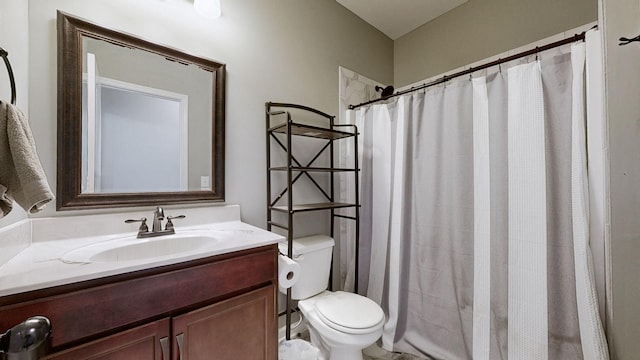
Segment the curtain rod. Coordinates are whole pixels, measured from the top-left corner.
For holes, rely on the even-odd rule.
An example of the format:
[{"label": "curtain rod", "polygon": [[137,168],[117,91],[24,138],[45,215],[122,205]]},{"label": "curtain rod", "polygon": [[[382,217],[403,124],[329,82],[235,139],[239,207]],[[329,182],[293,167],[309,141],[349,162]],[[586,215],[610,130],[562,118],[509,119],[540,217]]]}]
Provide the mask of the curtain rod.
[{"label": "curtain rod", "polygon": [[[441,84],[451,79],[470,74],[474,72],[505,63],[514,60],[531,55],[567,44],[584,40],[586,31],[571,37],[542,46],[536,47],[532,49],[474,67],[449,75],[445,75],[441,78],[406,90],[400,91],[386,97],[372,100],[355,105],[349,105],[348,109],[352,110],[362,106],[371,104],[409,93],[423,89],[436,85]],[[593,28],[597,28],[596,24]]]}]

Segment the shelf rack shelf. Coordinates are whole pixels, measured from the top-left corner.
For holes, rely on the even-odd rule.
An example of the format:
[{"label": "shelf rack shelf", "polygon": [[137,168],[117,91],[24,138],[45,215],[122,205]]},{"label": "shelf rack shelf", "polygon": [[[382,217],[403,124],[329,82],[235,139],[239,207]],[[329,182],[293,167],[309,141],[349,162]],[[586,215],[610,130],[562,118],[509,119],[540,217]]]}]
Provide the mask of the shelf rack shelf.
[{"label": "shelf rack shelf", "polygon": [[[352,172],[357,170],[350,168],[335,168],[313,167],[298,167],[294,166],[290,168],[292,171],[313,172]],[[275,171],[287,171],[289,168],[285,166],[279,167],[272,167],[268,170]]]},{"label": "shelf rack shelf", "polygon": [[287,206],[275,206],[271,207],[271,210],[276,211],[288,213],[287,212],[295,213],[300,212],[322,210],[335,209],[339,208],[354,207],[357,205],[355,204],[346,203],[330,202],[325,203],[303,204],[298,204],[294,205],[290,208]]},{"label": "shelf rack shelf", "polygon": [[[280,133],[285,134],[290,133],[293,135],[310,137],[314,138],[335,140],[343,138],[354,137],[353,133],[318,127],[299,123],[290,122],[291,130],[287,130],[287,123],[281,124],[273,127],[268,131],[275,133]],[[280,115],[278,112],[274,115]]]},{"label": "shelf rack shelf", "polygon": [[[293,254],[292,243],[295,233],[294,215],[298,213],[318,211],[329,211],[331,218],[330,235],[334,238],[334,223],[336,219],[346,219],[355,221],[355,246],[357,255],[359,248],[359,217],[360,207],[358,195],[354,203],[335,202],[336,189],[334,177],[338,174],[352,174],[355,187],[355,194],[359,194],[357,151],[358,147],[357,138],[358,131],[356,125],[338,125],[334,123],[335,117],[313,108],[297,104],[267,102],[265,106],[266,114],[266,149],[267,171],[267,228],[270,232],[273,226],[287,231],[288,250],[286,255],[291,258]],[[325,144],[307,164],[300,163],[295,157],[292,141],[292,137],[304,137],[325,140]],[[293,200],[294,185],[304,175],[325,198],[326,202],[296,204]],[[335,150],[333,142],[353,138],[354,168],[336,168],[334,164]],[[276,197],[272,197],[272,175],[276,173],[286,173],[287,179],[285,186]],[[292,112],[299,112],[318,117],[324,126],[309,125],[293,120]],[[272,166],[272,147],[275,143],[286,155],[286,166]],[[286,306],[286,340],[291,338],[291,316],[292,308],[291,289],[288,288]],[[329,174],[328,191],[323,188],[313,176],[322,173]],[[323,154],[329,156],[329,166],[312,166]],[[274,212],[284,214],[287,223],[278,223],[272,219]],[[336,213],[337,209],[353,208],[354,217]],[[357,293],[358,263],[358,258],[356,254],[355,267],[355,287]],[[273,125],[273,118],[282,119],[283,116],[286,121]]]}]

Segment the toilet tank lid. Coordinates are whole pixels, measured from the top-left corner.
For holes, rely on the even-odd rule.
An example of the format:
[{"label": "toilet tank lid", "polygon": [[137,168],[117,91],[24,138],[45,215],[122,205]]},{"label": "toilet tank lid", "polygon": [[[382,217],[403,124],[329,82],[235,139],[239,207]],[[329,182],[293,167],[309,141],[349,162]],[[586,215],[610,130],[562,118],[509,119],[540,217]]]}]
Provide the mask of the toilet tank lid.
[{"label": "toilet tank lid", "polygon": [[[334,247],[334,239],[327,235],[314,235],[293,240],[293,257],[319,250]],[[287,247],[287,242],[280,242],[278,245],[280,253],[284,254],[286,255],[288,250]]]}]

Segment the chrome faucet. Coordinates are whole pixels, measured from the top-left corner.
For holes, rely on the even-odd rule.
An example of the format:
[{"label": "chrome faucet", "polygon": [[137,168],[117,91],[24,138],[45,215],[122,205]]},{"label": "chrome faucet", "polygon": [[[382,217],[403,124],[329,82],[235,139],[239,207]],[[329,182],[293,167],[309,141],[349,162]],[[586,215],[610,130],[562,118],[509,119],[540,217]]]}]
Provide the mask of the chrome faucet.
[{"label": "chrome faucet", "polygon": [[152,232],[154,233],[162,231],[162,220],[164,220],[164,212],[162,207],[159,206],[155,208],[152,228]]},{"label": "chrome faucet", "polygon": [[125,223],[141,222],[138,232],[137,237],[140,238],[153,237],[157,236],[175,234],[175,229],[171,219],[180,219],[185,218],[185,215],[171,216],[166,216],[167,222],[164,230],[162,230],[162,222],[165,218],[164,211],[162,207],[158,206],[154,211],[154,216],[152,225],[152,229],[150,232],[146,223],[147,219],[143,217],[144,218],[138,219],[131,219],[125,220]]}]

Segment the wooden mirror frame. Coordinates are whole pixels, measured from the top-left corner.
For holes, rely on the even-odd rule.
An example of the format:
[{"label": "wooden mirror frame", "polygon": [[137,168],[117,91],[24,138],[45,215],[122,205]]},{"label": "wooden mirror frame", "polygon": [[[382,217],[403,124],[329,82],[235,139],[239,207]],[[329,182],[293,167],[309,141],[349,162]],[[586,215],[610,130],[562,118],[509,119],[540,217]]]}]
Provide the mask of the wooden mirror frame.
[{"label": "wooden mirror frame", "polygon": [[[187,54],[178,50],[140,39],[134,36],[103,27],[65,13],[57,11],[58,57],[57,168],[57,210],[64,210],[170,204],[175,203],[224,201],[224,174],[225,91],[225,64]],[[164,192],[126,193],[82,193],[82,67],[82,35],[106,41],[121,46],[140,49],[160,55],[170,60],[188,64],[194,64],[212,73],[213,83],[212,116],[212,179],[211,190]]]}]

